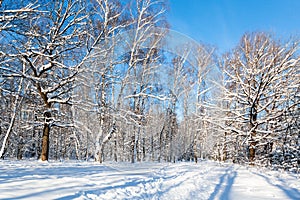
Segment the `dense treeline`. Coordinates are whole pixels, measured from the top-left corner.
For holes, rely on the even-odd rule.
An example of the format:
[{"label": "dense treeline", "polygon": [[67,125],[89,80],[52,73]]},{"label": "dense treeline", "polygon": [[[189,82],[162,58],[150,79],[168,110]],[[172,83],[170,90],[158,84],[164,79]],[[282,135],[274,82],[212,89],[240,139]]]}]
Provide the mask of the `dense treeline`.
[{"label": "dense treeline", "polygon": [[294,171],[299,170],[300,158],[299,139],[300,131],[300,62],[298,41],[281,42],[267,33],[257,33],[245,34],[235,49],[222,56],[217,56],[213,48],[206,45],[198,44],[183,36],[168,29],[168,23],[165,17],[167,2],[156,0],[137,0],[129,1],[109,0],[21,1],[17,3],[9,0],[3,0],[0,9],[0,111],[0,157],[4,158],[66,159],[94,160],[101,162],[106,160],[135,162],[144,161],[158,161],[175,162],[179,160],[196,160],[205,158],[275,167]]}]

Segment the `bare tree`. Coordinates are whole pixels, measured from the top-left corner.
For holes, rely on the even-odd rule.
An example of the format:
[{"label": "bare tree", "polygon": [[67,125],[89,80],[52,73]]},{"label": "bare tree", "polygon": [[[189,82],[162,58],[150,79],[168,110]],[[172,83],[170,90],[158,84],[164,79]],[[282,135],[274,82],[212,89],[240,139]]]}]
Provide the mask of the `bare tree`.
[{"label": "bare tree", "polygon": [[[120,113],[123,116],[129,118],[133,126],[133,130],[131,136],[129,136],[130,140],[130,148],[131,162],[135,162],[137,158],[137,153],[140,142],[139,138],[141,134],[141,127],[145,118],[144,106],[147,98],[155,98],[160,99],[159,95],[152,95],[150,91],[153,91],[153,84],[151,82],[158,66],[157,62],[159,55],[159,48],[160,42],[165,32],[158,28],[164,25],[162,17],[165,11],[164,4],[162,1],[150,0],[144,1],[138,0],[133,2],[132,3],[132,10],[130,10],[131,20],[130,30],[125,41],[125,49],[127,49],[125,56],[125,63],[126,61],[125,69],[116,101],[116,111]],[[124,100],[129,103],[129,108],[121,108],[121,101]]]},{"label": "bare tree", "polygon": [[254,163],[256,155],[262,155],[266,153],[263,150],[275,142],[278,136],[271,127],[271,124],[278,120],[278,117],[283,115],[286,109],[289,109],[291,105],[287,106],[291,100],[287,93],[289,93],[288,85],[293,82],[293,86],[297,87],[295,69],[297,69],[300,60],[297,55],[298,43],[294,42],[287,44],[282,44],[272,39],[269,35],[262,33],[256,33],[254,34],[247,34],[243,37],[239,46],[232,54],[228,56],[224,64],[223,68],[225,75],[225,100],[227,104],[228,120],[226,124],[230,130],[230,135],[234,134],[241,139],[239,146],[247,145],[248,151],[245,152],[248,157],[250,163]]},{"label": "bare tree", "polygon": [[17,39],[16,41],[9,44],[11,50],[4,54],[11,59],[17,59],[21,63],[25,63],[26,69],[24,70],[17,65],[1,66],[1,68],[7,77],[22,77],[27,81],[32,82],[31,86],[35,89],[35,94],[40,98],[44,108],[44,124],[42,145],[41,160],[48,160],[49,154],[49,139],[50,131],[52,126],[61,126],[60,121],[54,118],[53,112],[62,104],[69,104],[71,100],[70,92],[74,86],[72,84],[75,76],[79,73],[80,67],[87,53],[81,50],[84,43],[81,41],[87,36],[84,27],[86,17],[85,8],[81,1],[74,0],[70,0],[65,2],[58,1],[54,3],[39,1],[38,13],[33,13],[28,19],[20,21],[18,25],[7,31],[8,38],[12,40]]}]

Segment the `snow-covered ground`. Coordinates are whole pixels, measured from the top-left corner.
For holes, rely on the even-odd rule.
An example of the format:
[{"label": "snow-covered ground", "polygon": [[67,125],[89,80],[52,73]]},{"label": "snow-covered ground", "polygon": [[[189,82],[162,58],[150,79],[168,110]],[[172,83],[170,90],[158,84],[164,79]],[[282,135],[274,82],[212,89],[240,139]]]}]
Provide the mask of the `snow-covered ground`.
[{"label": "snow-covered ground", "polygon": [[0,199],[113,199],[164,199],[168,200],[183,199],[235,199],[239,200],[254,199],[268,199],[272,200],[277,199],[300,199],[300,179],[298,175],[284,172],[277,172],[228,164],[221,164],[209,161],[203,161],[197,164],[193,163],[178,163],[174,164],[166,163],[138,163],[134,164],[124,163],[106,163],[102,165],[91,162],[55,162],[43,163],[36,161],[14,161],[0,160]]}]

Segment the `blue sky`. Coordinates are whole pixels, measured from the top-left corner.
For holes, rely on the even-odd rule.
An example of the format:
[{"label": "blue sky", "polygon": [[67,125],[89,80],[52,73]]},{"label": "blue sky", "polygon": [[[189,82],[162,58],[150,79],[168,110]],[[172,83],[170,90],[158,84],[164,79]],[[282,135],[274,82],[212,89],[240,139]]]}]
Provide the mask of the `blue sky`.
[{"label": "blue sky", "polygon": [[297,36],[300,32],[300,0],[169,0],[169,9],[167,17],[168,17],[171,28],[196,40],[197,41],[213,45],[217,47],[220,53],[229,50],[237,45],[243,34],[247,32],[260,31],[264,31],[272,34],[279,38],[286,40],[290,38],[290,36]]}]

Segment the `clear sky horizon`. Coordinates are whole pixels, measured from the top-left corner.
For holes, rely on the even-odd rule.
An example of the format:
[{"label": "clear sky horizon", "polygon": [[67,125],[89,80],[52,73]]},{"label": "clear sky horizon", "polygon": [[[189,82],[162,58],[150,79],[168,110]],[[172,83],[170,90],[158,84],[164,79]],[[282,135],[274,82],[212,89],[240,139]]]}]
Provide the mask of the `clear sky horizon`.
[{"label": "clear sky horizon", "polygon": [[287,40],[291,37],[299,37],[300,29],[300,0],[169,0],[169,10],[167,16],[170,24],[170,28],[190,37],[199,42],[217,47],[219,53],[223,53],[235,47],[246,32],[263,31],[269,33],[282,40]]}]

